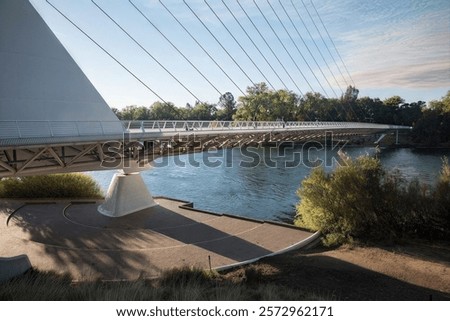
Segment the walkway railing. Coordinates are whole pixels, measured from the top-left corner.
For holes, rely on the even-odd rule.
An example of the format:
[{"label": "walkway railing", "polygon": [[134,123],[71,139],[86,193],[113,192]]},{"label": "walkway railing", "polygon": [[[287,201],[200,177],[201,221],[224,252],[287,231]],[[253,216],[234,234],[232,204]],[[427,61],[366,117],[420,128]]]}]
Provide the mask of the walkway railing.
[{"label": "walkway railing", "polygon": [[293,129],[312,128],[362,128],[385,129],[408,129],[409,127],[367,123],[345,122],[329,122],[317,121],[311,122],[257,121],[196,121],[189,120],[185,121],[123,121],[124,128],[128,132],[141,132],[145,133],[156,132],[172,132],[195,131],[235,131],[258,130]]},{"label": "walkway railing", "polygon": [[103,136],[121,135],[124,133],[156,133],[160,132],[168,133],[172,132],[177,133],[193,131],[253,131],[258,130],[307,129],[338,129],[342,128],[357,129],[378,129],[382,130],[395,129],[409,129],[409,127],[368,123],[338,122],[324,122],[318,121],[312,122],[256,121],[193,121],[190,120],[186,121],[0,121],[0,139],[43,138],[74,137]]},{"label": "walkway railing", "polygon": [[267,129],[293,128],[310,127],[322,127],[326,126],[341,127],[345,127],[347,123],[337,122],[295,122],[273,121],[194,121],[189,120],[185,121],[123,121],[125,129],[131,132],[137,130],[144,132],[165,131],[188,131],[193,130],[202,131],[206,130],[210,131],[233,130],[244,130]]}]

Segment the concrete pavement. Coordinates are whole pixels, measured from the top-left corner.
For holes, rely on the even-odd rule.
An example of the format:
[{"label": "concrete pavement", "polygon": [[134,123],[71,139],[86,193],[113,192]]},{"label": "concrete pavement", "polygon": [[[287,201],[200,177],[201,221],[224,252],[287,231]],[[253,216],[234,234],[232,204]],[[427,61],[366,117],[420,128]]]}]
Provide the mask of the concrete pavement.
[{"label": "concrete pavement", "polygon": [[156,277],[165,269],[186,266],[219,269],[232,265],[237,265],[305,245],[314,239],[315,235],[291,226],[199,211],[191,208],[186,202],[164,198],[155,198],[159,205],[124,217],[114,218],[103,216],[97,212],[98,202],[85,203],[81,202],[60,201],[44,203],[26,203],[19,201],[0,201],[0,257],[10,257],[26,254],[34,268],[44,271],[51,271],[70,274],[73,279],[80,280],[101,279],[105,280],[134,279],[141,277]]}]

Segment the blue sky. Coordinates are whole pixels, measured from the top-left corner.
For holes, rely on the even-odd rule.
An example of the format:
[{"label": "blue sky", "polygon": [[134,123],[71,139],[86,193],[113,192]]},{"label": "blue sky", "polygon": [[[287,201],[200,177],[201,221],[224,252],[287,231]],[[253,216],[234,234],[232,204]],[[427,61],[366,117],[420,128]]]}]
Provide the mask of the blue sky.
[{"label": "blue sky", "polygon": [[[193,68],[142,16],[127,0],[94,0],[139,42],[142,46],[189,90],[191,94],[151,58],[110,20],[89,0],[49,0],[120,61],[163,99],[180,106],[200,100],[214,103],[218,101],[219,92],[231,91],[237,98],[251,84],[267,80],[276,89],[286,88],[300,94],[313,90],[330,97],[336,97],[353,81],[362,96],[384,99],[398,94],[408,102],[439,99],[450,89],[450,3],[445,0],[377,0],[369,1],[347,0],[313,0],[314,7],[311,0],[269,0],[238,0],[242,7],[234,0],[207,0],[211,7],[238,41],[233,39],[204,0],[186,0],[186,2],[227,50],[227,54],[182,1],[161,0],[214,59],[227,75],[200,48],[157,0],[131,0],[192,63],[199,71]],[[111,107],[121,108],[128,105],[150,105],[159,99],[76,29],[43,0],[30,0],[87,75]],[[251,42],[222,2],[229,7],[256,45]],[[266,44],[246,16],[243,7],[266,40]],[[325,26],[325,30],[316,13],[316,9]],[[275,33],[265,21],[265,15]],[[255,45],[261,50],[262,55],[256,50]],[[337,47],[340,57],[333,46]],[[327,30],[333,42],[328,38]]]}]

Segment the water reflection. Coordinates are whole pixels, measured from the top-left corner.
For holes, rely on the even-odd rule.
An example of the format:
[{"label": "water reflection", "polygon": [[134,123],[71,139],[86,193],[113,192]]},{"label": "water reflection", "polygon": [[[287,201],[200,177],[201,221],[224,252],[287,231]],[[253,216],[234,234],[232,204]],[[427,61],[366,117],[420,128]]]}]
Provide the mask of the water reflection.
[{"label": "water reflection", "polygon": [[427,184],[433,184],[439,175],[442,164],[442,159],[445,155],[448,159],[450,155],[450,149],[404,149],[389,149],[383,150],[380,156],[383,165],[386,169],[398,171],[402,178],[409,180],[416,177],[420,182]]}]

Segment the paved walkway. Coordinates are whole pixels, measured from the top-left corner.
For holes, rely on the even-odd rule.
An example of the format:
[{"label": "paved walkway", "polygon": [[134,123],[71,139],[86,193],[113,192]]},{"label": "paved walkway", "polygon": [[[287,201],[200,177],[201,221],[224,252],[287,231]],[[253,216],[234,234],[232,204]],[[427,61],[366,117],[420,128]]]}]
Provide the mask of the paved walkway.
[{"label": "paved walkway", "polygon": [[52,203],[25,203],[16,201],[0,202],[0,257],[10,257],[26,253],[33,267],[45,271],[55,271],[59,273],[70,273],[74,279],[80,280],[100,278],[108,280],[115,279],[134,279],[140,277],[156,277],[164,269],[176,267],[191,266],[208,269],[214,269],[274,254],[301,246],[313,239],[312,234],[290,226],[198,211],[186,207],[184,202],[157,197],[158,206],[119,218],[110,218],[97,213],[98,203],[72,203],[68,201],[60,201]]}]

